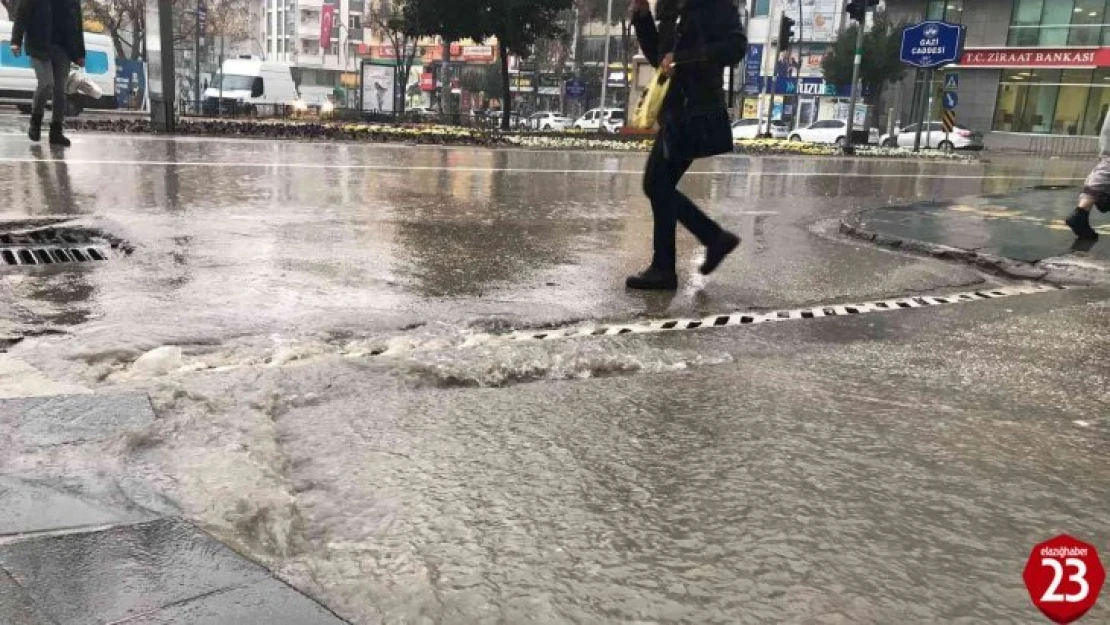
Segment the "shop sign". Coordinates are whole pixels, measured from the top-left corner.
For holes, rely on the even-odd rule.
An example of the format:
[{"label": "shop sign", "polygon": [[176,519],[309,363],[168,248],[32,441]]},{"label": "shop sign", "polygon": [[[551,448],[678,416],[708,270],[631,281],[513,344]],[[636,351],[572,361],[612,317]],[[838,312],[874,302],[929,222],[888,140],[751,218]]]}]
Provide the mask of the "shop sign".
[{"label": "shop sign", "polygon": [[1096,48],[976,48],[966,50],[960,61],[960,66],[967,67],[1000,68],[1081,68],[1110,67],[1110,47]]},{"label": "shop sign", "polygon": [[510,76],[510,88],[512,92],[532,92],[534,89],[534,76],[530,74],[524,74],[523,73]]},{"label": "shop sign", "polygon": [[493,46],[464,46],[461,51],[462,60],[467,61],[490,63],[496,58]]},{"label": "shop sign", "polygon": [[760,92],[763,84],[761,73],[763,62],[763,45],[759,44],[749,44],[748,51],[745,60],[745,70],[744,93],[748,95],[754,95]]},{"label": "shop sign", "polygon": [[420,84],[421,90],[425,92],[432,92],[436,90],[436,84],[435,75],[429,72],[421,73]]}]

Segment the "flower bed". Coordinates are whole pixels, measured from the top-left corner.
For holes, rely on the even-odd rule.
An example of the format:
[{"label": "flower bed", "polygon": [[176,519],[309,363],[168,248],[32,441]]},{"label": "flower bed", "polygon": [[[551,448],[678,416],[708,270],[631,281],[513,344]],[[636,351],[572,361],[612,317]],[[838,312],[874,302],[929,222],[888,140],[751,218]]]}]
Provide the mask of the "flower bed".
[{"label": "flower bed", "polygon": [[[434,145],[457,145],[491,147],[520,147],[533,149],[614,151],[633,152],[650,150],[654,137],[642,134],[594,135],[578,131],[547,133],[527,132],[505,133],[494,130],[427,124],[342,123],[255,120],[184,119],[178,122],[177,133],[183,135],[250,137],[268,139],[315,140],[335,140]],[[840,156],[840,149],[833,145],[803,143],[780,140],[757,139],[736,141],[737,154],[800,156]],[[79,131],[126,133],[151,133],[152,129],[149,120],[106,120],[87,119],[68,121],[69,127]],[[906,149],[859,146],[856,157],[893,158],[923,158],[933,160],[972,161],[975,157],[965,154],[947,154],[937,151],[929,151],[916,154]]]}]

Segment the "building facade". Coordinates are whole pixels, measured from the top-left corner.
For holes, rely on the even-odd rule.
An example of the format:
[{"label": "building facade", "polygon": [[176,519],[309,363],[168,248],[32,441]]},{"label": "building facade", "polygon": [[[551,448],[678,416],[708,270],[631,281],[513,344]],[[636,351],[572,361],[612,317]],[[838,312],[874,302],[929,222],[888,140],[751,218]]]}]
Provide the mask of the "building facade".
[{"label": "building facade", "polygon": [[[358,74],[360,61],[359,46],[364,43],[367,17],[367,0],[263,0],[265,10],[259,25],[259,35],[266,60],[288,63],[292,66],[303,96],[308,91],[331,91],[340,94],[340,105],[349,105],[357,99]],[[322,23],[330,16],[330,26]]]},{"label": "building facade", "polygon": [[[765,114],[771,99],[768,93],[771,76],[775,76],[774,85],[775,95],[772,114],[774,118],[802,126],[817,120],[841,116],[849,91],[824,83],[821,60],[847,24],[848,18],[844,11],[845,0],[747,0],[740,5],[744,15],[749,41],[749,49],[745,63],[734,82],[740,92],[738,117],[749,118]],[[788,53],[783,51],[778,39],[780,20],[785,16],[795,20],[794,37]]]},{"label": "building facade", "polygon": [[925,72],[909,73],[897,90],[900,96],[895,102],[903,119],[908,119],[916,95],[923,89],[933,97],[932,119],[938,119],[942,74],[957,73],[959,77],[958,121],[977,130],[989,131],[996,137],[1095,137],[1110,106],[1110,23],[1110,0],[888,0],[888,7],[899,20],[918,21],[923,18],[940,19],[967,26],[966,50],[959,64],[934,75],[931,84]]}]

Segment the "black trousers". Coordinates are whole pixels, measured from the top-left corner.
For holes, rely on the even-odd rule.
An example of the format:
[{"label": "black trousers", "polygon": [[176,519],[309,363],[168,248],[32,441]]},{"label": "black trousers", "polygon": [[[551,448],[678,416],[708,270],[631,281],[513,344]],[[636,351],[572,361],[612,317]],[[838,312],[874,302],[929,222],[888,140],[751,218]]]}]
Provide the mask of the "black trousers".
[{"label": "black trousers", "polygon": [[722,229],[677,188],[680,181],[692,164],[693,160],[667,160],[661,131],[656,139],[647,163],[643,183],[644,192],[651,202],[654,220],[654,248],[653,267],[666,270],[674,270],[676,263],[676,229],[679,222],[705,246],[714,241],[722,234]]}]

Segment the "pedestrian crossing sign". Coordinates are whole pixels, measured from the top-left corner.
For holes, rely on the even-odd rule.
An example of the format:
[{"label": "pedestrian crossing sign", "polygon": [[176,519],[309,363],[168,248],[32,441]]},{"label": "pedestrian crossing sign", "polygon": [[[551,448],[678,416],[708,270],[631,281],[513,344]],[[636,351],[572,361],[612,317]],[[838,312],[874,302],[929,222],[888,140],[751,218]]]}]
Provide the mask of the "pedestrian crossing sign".
[{"label": "pedestrian crossing sign", "polygon": [[959,87],[959,74],[955,73],[946,73],[945,76],[944,91],[958,91]]}]

